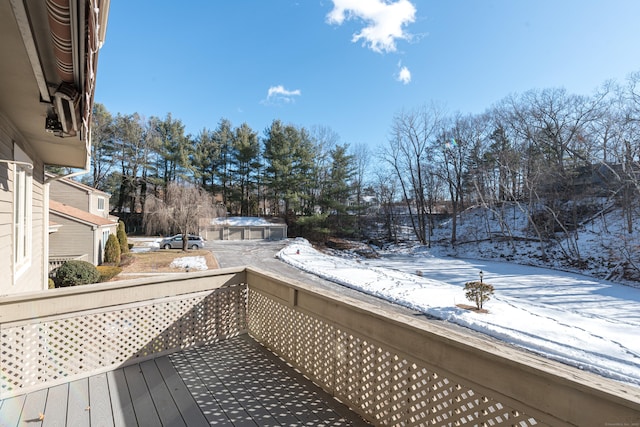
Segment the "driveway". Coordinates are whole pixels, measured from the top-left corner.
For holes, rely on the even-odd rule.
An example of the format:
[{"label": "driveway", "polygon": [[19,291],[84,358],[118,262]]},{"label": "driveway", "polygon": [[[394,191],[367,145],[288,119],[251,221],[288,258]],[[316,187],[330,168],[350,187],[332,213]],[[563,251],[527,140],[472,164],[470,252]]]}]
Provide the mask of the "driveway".
[{"label": "driveway", "polygon": [[[344,292],[344,287],[300,270],[287,264],[276,258],[276,254],[288,244],[289,240],[270,241],[266,240],[250,240],[248,241],[206,241],[205,249],[211,250],[221,268],[247,266],[275,274],[281,277],[305,283],[311,283],[340,292]],[[360,292],[355,292],[359,295],[366,295]]]},{"label": "driveway", "polygon": [[334,292],[372,305],[387,312],[403,314],[434,321],[457,330],[468,330],[431,317],[411,309],[397,305],[354,289],[349,288],[324,279],[296,268],[276,258],[276,254],[289,244],[289,240],[272,241],[260,240],[250,241],[206,241],[205,249],[211,250],[221,268],[247,266],[262,270],[293,281],[317,286]]}]

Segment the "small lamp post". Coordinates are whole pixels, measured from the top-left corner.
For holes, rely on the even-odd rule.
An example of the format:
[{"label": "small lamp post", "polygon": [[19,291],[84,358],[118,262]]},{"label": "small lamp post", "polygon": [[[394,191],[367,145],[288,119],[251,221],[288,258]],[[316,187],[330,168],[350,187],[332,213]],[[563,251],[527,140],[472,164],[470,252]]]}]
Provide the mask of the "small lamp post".
[{"label": "small lamp post", "polygon": [[480,270],[479,274],[480,278],[480,282],[482,285],[483,281],[483,278],[484,274],[482,270]]}]

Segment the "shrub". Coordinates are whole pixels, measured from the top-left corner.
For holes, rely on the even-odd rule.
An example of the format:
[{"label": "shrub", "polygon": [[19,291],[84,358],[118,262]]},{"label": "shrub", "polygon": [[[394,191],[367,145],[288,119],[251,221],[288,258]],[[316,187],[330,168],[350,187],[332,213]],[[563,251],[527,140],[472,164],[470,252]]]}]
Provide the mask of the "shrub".
[{"label": "shrub", "polygon": [[125,254],[129,252],[129,247],[127,239],[127,233],[126,235],[125,225],[123,221],[119,221],[117,229],[117,237],[119,244],[120,248],[120,252],[121,254]]},{"label": "shrub", "polygon": [[481,310],[483,307],[483,303],[489,300],[491,295],[494,293],[494,287],[490,284],[479,281],[474,281],[465,283],[465,295],[468,300],[475,303],[478,310]]},{"label": "shrub", "polygon": [[111,234],[109,236],[105,246],[104,255],[104,263],[111,263],[117,265],[120,263],[121,254],[119,241],[115,235]]},{"label": "shrub", "polygon": [[55,283],[53,279],[52,278],[48,278],[48,288],[51,289],[55,288]]},{"label": "shrub", "polygon": [[55,282],[56,282],[57,287],[64,287],[81,285],[93,283],[97,283],[100,277],[100,274],[94,265],[86,261],[72,260],[64,263],[57,269]]},{"label": "shrub", "polygon": [[99,278],[99,282],[106,282],[110,280],[114,277],[121,273],[123,269],[117,266],[103,265],[96,267],[98,271],[100,276]]}]

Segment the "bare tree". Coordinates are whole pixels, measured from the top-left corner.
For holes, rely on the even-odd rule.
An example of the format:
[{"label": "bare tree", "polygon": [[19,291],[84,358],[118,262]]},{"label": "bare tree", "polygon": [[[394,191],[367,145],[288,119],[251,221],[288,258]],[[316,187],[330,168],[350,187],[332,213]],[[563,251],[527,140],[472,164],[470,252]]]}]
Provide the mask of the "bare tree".
[{"label": "bare tree", "polygon": [[203,189],[189,184],[179,184],[175,182],[169,182],[162,198],[149,196],[147,200],[147,208],[144,219],[147,234],[182,232],[183,242],[183,250],[187,250],[189,234],[199,234],[200,220],[215,217],[214,202],[210,194]]},{"label": "bare tree", "polygon": [[464,210],[466,183],[469,173],[469,163],[473,149],[485,135],[485,128],[484,123],[480,118],[472,116],[456,116],[448,127],[443,127],[437,139],[433,141],[432,151],[436,154],[437,167],[434,172],[444,183],[448,190],[452,211],[451,244],[455,246],[457,239],[457,215]]},{"label": "bare tree", "polygon": [[396,189],[398,185],[398,179],[395,172],[383,169],[378,169],[375,174],[374,185],[374,189],[376,196],[378,208],[378,216],[381,220],[383,225],[385,239],[398,244],[398,216],[395,208],[397,200]]},{"label": "bare tree", "polygon": [[415,235],[421,244],[428,244],[429,226],[428,216],[429,212],[427,201],[429,197],[427,193],[429,188],[426,183],[432,156],[430,145],[435,138],[441,125],[443,110],[432,104],[432,106],[398,114],[393,121],[392,137],[382,155],[383,160],[391,166],[397,176]]},{"label": "bare tree", "polygon": [[356,227],[359,234],[362,234],[362,215],[365,208],[365,204],[363,198],[363,194],[365,187],[365,182],[367,175],[367,170],[371,161],[371,154],[366,144],[357,144],[352,148],[353,158],[355,164],[353,180],[354,188],[356,199],[357,223]]}]

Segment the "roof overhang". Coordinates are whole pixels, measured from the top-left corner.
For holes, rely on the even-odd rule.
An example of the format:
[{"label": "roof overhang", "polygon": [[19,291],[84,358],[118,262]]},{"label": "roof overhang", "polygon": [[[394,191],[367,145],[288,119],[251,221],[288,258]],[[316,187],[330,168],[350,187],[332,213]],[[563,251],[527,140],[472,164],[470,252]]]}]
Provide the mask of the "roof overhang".
[{"label": "roof overhang", "polygon": [[97,67],[98,51],[104,41],[110,0],[10,0],[0,2],[0,115],[5,118],[45,164],[87,169],[91,146],[91,116]]}]

